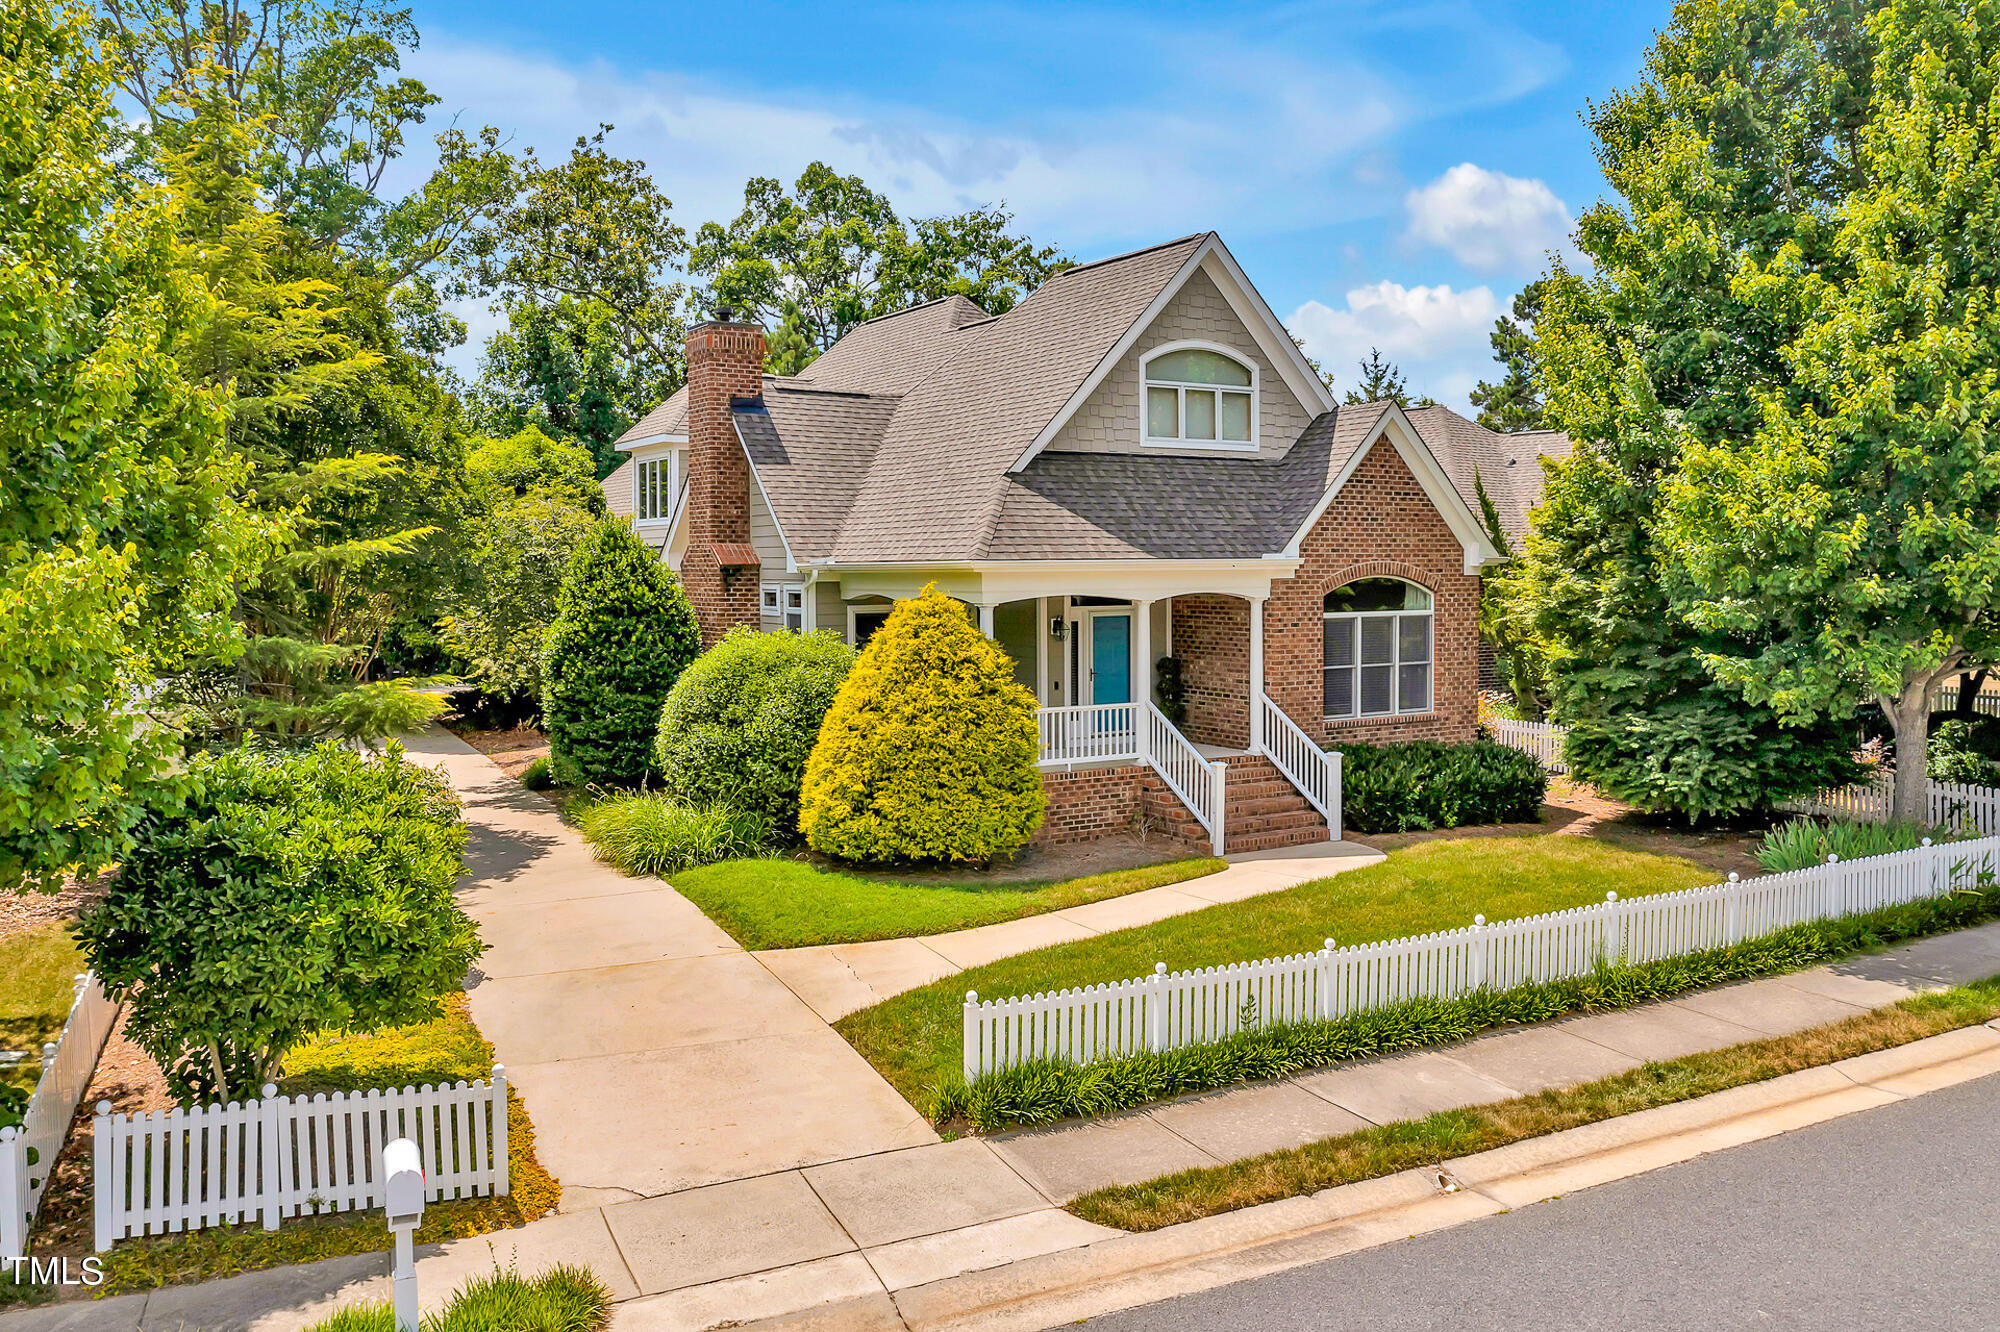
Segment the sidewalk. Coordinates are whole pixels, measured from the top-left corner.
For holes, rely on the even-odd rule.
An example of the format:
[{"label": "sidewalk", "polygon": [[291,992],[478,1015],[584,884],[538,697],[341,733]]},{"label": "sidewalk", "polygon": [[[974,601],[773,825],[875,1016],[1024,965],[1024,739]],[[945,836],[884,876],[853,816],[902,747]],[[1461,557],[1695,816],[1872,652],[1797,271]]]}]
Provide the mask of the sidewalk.
[{"label": "sidewalk", "polygon": [[831,1022],[910,989],[999,959],[1108,932],[1136,927],[1218,904],[1245,900],[1385,860],[1384,853],[1356,842],[1341,841],[1229,856],[1227,866],[1215,874],[1050,913],[932,936],[757,952],[755,956],[823,1020]]}]

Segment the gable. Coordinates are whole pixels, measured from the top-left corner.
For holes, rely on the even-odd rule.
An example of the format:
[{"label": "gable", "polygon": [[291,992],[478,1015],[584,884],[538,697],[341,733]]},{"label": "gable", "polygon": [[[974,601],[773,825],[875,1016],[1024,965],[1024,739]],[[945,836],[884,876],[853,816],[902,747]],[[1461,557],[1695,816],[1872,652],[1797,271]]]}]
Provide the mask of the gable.
[{"label": "gable", "polygon": [[[1314,415],[1293,391],[1205,267],[1195,270],[1047,445],[1044,451],[1281,458],[1300,436]],[[1257,451],[1253,454],[1245,450],[1147,447],[1141,443],[1141,362],[1156,348],[1179,342],[1207,343],[1226,348],[1257,368],[1259,410]]]}]

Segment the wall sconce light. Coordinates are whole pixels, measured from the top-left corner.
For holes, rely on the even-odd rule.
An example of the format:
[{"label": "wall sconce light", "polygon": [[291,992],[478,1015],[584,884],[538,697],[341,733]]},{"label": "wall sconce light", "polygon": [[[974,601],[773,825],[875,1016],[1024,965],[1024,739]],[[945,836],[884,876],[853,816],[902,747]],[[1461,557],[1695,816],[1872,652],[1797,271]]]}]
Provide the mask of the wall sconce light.
[{"label": "wall sconce light", "polygon": [[1051,618],[1050,627],[1051,637],[1058,641],[1062,641],[1066,636],[1066,620],[1061,616],[1056,616]]}]

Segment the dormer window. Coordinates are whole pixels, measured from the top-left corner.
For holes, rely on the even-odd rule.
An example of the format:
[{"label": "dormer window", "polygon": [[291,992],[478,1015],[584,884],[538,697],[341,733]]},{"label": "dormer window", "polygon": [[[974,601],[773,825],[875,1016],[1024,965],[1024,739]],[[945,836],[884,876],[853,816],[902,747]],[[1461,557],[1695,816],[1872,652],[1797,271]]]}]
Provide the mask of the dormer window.
[{"label": "dormer window", "polygon": [[1255,367],[1219,348],[1202,345],[1174,344],[1156,351],[1143,363],[1143,440],[1148,445],[1245,449],[1256,447],[1257,376]]}]

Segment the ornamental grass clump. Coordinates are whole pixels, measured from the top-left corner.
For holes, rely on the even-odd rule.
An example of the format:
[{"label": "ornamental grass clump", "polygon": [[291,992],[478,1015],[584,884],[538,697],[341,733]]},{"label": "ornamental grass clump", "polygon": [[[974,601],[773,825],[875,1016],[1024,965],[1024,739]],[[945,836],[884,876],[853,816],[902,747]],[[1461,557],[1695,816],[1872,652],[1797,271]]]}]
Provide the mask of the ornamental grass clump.
[{"label": "ornamental grass clump", "polygon": [[976,627],[964,605],[929,587],[919,598],[899,602],[840,688],[806,766],[799,826],[813,850],[851,861],[983,862],[1023,846],[1040,825],[1046,804],[1038,769],[1039,739],[1034,695],[1015,681],[1011,658]]},{"label": "ornamental grass clump", "polygon": [[855,662],[856,652],[833,633],[766,633],[741,625],[690,665],[675,683],[660,712],[654,761],[666,792],[686,804],[706,805],[724,802],[764,817],[772,829],[790,835],[798,828],[800,792],[807,764],[830,706]]},{"label": "ornamental grass clump", "polygon": [[661,704],[682,672],[700,652],[700,631],[677,577],[622,519],[606,519],[595,525],[576,548],[556,600],[556,617],[544,641],[541,665],[543,714],[556,777],[567,786],[594,782],[621,787],[638,786],[651,771],[654,738]]},{"label": "ornamental grass clump", "polygon": [[1761,866],[1772,872],[1784,872],[1825,864],[1830,854],[1847,861],[1915,849],[1926,836],[1935,842],[1955,840],[1965,834],[1957,830],[1904,822],[1869,823],[1835,819],[1796,818],[1769,831],[1755,854]]},{"label": "ornamental grass clump", "polygon": [[[508,1269],[474,1277],[454,1294],[443,1309],[422,1318],[419,1332],[599,1332],[609,1324],[613,1301],[611,1291],[586,1267],[561,1263],[530,1279]],[[306,1332],[394,1332],[397,1325],[391,1305],[377,1302],[345,1308],[310,1326]]]},{"label": "ornamental grass clump", "polygon": [[582,810],[578,822],[600,858],[631,874],[660,876],[699,866],[757,855],[770,836],[770,824],[762,815],[720,803],[690,805],[658,793],[624,793],[598,800]]}]

